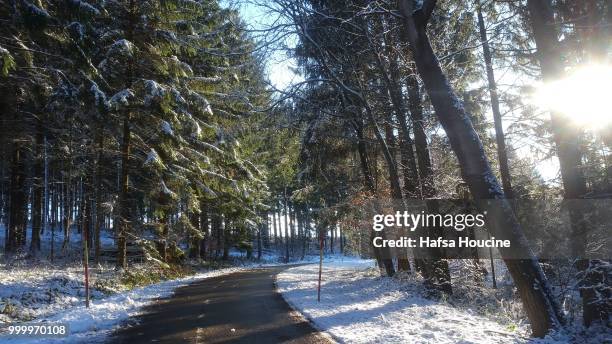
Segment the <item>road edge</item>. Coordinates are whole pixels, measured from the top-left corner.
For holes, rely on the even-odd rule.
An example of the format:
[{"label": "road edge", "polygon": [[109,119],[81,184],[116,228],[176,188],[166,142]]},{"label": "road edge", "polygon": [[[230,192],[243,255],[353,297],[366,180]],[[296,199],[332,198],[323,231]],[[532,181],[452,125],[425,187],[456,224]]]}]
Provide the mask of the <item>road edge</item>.
[{"label": "road edge", "polygon": [[[279,291],[278,286],[278,275],[282,272],[290,268],[293,268],[297,266],[288,266],[287,268],[275,274],[274,279],[274,289],[276,293],[278,293],[285,302],[290,307],[291,311],[290,316],[294,317],[307,322],[323,336],[327,339],[334,343],[341,344],[345,344],[346,342],[324,329],[316,323],[312,317],[299,311],[295,304],[294,304]],[[301,265],[312,265],[310,264],[298,264]]]}]

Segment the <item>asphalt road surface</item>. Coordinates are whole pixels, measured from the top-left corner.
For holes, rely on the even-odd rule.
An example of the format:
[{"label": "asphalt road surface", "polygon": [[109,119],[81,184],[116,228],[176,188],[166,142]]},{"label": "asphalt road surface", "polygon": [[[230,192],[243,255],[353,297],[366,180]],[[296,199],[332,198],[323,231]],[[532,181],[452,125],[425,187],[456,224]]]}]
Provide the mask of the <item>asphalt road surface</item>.
[{"label": "asphalt road surface", "polygon": [[195,344],[222,343],[263,343],[267,344],[280,343],[310,344],[331,343],[306,321],[292,314],[291,309],[274,288],[274,276],[287,267],[270,267],[241,272],[205,279],[177,289],[174,295],[145,308],[144,314],[130,321],[127,325],[116,332],[109,343],[191,343]]}]

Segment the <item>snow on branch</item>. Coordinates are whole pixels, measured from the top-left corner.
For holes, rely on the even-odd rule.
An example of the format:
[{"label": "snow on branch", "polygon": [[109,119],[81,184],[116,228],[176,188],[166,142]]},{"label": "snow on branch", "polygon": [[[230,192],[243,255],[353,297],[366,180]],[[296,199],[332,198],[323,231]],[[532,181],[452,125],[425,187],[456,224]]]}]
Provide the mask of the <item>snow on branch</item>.
[{"label": "snow on branch", "polygon": [[86,14],[92,16],[96,16],[100,15],[100,11],[97,8],[90,4],[84,1],[76,0],[68,0],[68,4],[74,9],[83,14]]},{"label": "snow on branch", "polygon": [[170,136],[174,136],[174,133],[172,128],[169,122],[162,120],[161,123],[161,129],[166,135]]},{"label": "snow on branch", "polygon": [[112,44],[110,47],[107,55],[120,54],[118,55],[129,56],[133,56],[134,48],[134,44],[129,41],[125,39],[120,39]]},{"label": "snow on branch", "polygon": [[114,110],[119,110],[123,107],[125,107],[129,106],[129,101],[135,97],[135,96],[131,89],[128,88],[120,91],[113,95],[110,99],[108,103],[109,103],[109,107]]},{"label": "snow on branch", "polygon": [[153,80],[144,80],[144,86],[147,93],[144,98],[144,103],[147,107],[151,104],[153,100],[158,100],[164,97],[166,93],[166,88]]}]

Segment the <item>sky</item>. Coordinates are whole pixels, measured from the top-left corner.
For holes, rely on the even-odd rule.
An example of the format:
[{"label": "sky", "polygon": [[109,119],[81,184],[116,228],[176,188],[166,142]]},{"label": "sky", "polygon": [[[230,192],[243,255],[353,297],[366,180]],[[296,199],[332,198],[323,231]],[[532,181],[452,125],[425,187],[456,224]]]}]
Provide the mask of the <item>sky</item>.
[{"label": "sky", "polygon": [[[269,53],[267,61],[266,70],[269,80],[274,87],[281,90],[286,88],[294,82],[298,82],[304,80],[301,76],[296,74],[294,71],[297,67],[296,61],[292,58],[282,51],[276,50]],[[223,0],[222,3],[225,6],[230,6],[238,9],[243,20],[248,24],[250,29],[263,29],[274,20],[274,16],[271,16],[258,6],[248,3],[248,1],[232,0]]]}]

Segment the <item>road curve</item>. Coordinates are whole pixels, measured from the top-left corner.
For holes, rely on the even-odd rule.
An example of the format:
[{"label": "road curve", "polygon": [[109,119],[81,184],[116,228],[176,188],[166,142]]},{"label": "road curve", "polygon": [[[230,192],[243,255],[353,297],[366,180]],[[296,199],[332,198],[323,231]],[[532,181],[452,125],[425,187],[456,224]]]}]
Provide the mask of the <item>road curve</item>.
[{"label": "road curve", "polygon": [[191,343],[195,344],[240,343],[263,343],[267,344],[278,343],[315,344],[332,342],[300,317],[290,315],[292,310],[275,289],[274,283],[275,275],[287,267],[274,267],[262,268],[205,279],[177,289],[173,296],[146,307],[143,314],[131,320],[111,337],[109,343]]}]

